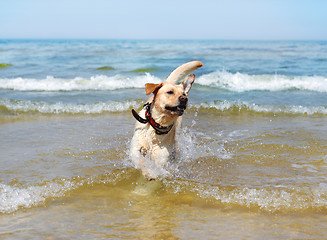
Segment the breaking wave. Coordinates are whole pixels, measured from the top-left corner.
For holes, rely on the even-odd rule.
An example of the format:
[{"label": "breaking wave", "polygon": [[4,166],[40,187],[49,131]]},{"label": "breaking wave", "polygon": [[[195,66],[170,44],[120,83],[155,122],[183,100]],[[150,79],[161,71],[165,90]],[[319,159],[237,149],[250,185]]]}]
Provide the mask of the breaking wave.
[{"label": "breaking wave", "polygon": [[[184,179],[157,179],[164,187],[162,191],[173,194],[178,198],[178,194],[186,194],[190,196],[193,202],[202,199],[206,201],[210,201],[217,206],[230,209],[235,208],[237,209],[242,208],[257,211],[263,211],[272,213],[281,212],[301,212],[309,210],[315,212],[325,212],[327,208],[326,200],[327,192],[326,184],[321,184],[315,188],[310,189],[302,188],[269,187],[258,189],[246,187],[237,187],[213,185],[191,181]],[[68,197],[68,192],[87,186],[91,188],[96,185],[103,184],[127,188],[131,190],[131,194],[139,194],[140,190],[135,181],[142,181],[144,186],[142,194],[153,194],[143,180],[138,180],[141,172],[133,168],[118,170],[114,173],[91,177],[75,177],[71,179],[56,179],[45,183],[26,186],[16,186],[0,183],[0,213],[10,214],[22,208],[29,208],[44,205],[47,201],[62,197]],[[83,188],[83,191],[88,191],[88,188]]]},{"label": "breaking wave", "polygon": [[322,92],[327,92],[327,78],[320,76],[298,76],[270,75],[251,75],[239,73],[234,74],[229,72],[223,71],[219,71],[200,76],[197,80],[196,78],[196,83],[204,86],[208,86],[237,92],[252,91],[275,91],[298,90],[302,90]]},{"label": "breaking wave", "polygon": [[129,110],[134,106],[141,105],[137,100],[117,101],[102,102],[86,104],[77,104],[57,102],[55,103],[38,102],[36,101],[4,100],[0,99],[0,111],[7,112],[7,111],[17,113],[25,113],[32,112],[48,114],[98,114],[108,112],[123,112]]},{"label": "breaking wave", "polygon": [[46,183],[42,185],[34,185],[25,187],[13,186],[8,185],[0,183],[0,213],[10,213],[16,211],[20,208],[29,208],[43,203],[50,198],[56,198],[64,196],[67,191],[72,190],[83,184],[83,182],[76,182],[68,180],[64,179]]},{"label": "breaking wave", "polygon": [[[142,100],[136,100],[114,101],[102,102],[83,104],[64,103],[62,102],[51,103],[34,101],[10,100],[0,98],[0,112],[21,113],[30,113],[28,112],[47,114],[100,114],[110,112],[124,112],[129,111],[133,108],[137,109],[142,106],[143,102]],[[189,110],[202,111],[206,112],[209,111],[214,111],[226,113],[240,112],[243,113],[250,112],[248,113],[269,114],[289,114],[312,115],[327,115],[327,106],[318,106],[284,105],[280,106],[276,105],[262,105],[241,101],[226,101],[217,101],[192,104],[189,105]]]},{"label": "breaking wave", "polygon": [[78,77],[72,79],[56,78],[52,76],[48,76],[44,79],[40,79],[16,78],[10,79],[6,78],[4,79],[0,79],[0,89],[5,89],[19,91],[76,91],[99,90],[111,90],[133,88],[143,88],[146,82],[147,84],[149,82],[158,83],[162,81],[160,79],[153,76],[148,73],[144,73],[146,74],[140,76],[130,77],[119,75],[111,76],[99,75],[88,78],[90,79]]},{"label": "breaking wave", "polygon": [[201,184],[194,191],[202,198],[208,198],[215,199],[218,203],[229,206],[238,206],[250,209],[257,209],[269,212],[295,212],[311,210],[319,212],[320,211],[326,211],[327,209],[326,199],[327,193],[325,184],[320,184],[318,187],[310,189],[300,188],[283,188],[275,187],[258,189],[246,187],[236,188],[228,187],[210,186]]},{"label": "breaking wave", "polygon": [[[232,73],[224,71],[217,71],[197,77],[195,83],[204,86],[217,88],[235,92],[254,91],[276,91],[299,90],[322,92],[327,92],[327,78],[322,76],[299,76],[269,75],[253,75],[238,73]],[[77,77],[72,79],[58,78],[52,76],[48,76],[44,79],[14,78],[6,78],[0,79],[0,89],[20,91],[65,91],[110,90],[136,88],[144,88],[145,83],[160,83],[166,79],[156,77],[146,72],[144,75],[130,77],[122,75],[109,76],[103,75],[99,75],[88,78]]]},{"label": "breaking wave", "polygon": [[261,105],[253,103],[242,101],[230,101],[224,100],[226,101],[216,101],[208,103],[199,103],[192,106],[197,109],[201,109],[210,110],[210,109],[223,112],[250,112],[255,113],[278,114],[295,114],[312,115],[316,114],[327,115],[327,106],[312,106],[290,105],[281,106],[275,105]]}]

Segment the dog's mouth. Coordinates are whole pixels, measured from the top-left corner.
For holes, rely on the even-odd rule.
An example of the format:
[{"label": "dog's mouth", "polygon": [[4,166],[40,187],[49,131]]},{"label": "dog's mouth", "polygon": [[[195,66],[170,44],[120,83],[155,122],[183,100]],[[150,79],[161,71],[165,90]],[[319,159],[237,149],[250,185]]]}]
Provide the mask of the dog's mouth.
[{"label": "dog's mouth", "polygon": [[173,113],[178,115],[179,116],[183,115],[185,108],[186,110],[187,105],[185,104],[181,104],[179,105],[174,107],[168,106],[165,107],[166,110],[173,112]]}]

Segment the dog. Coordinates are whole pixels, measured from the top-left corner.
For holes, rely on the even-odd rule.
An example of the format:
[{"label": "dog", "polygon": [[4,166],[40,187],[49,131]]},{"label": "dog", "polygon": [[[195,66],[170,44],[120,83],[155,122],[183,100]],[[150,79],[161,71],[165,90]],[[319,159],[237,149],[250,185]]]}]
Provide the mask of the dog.
[{"label": "dog", "polygon": [[[204,65],[199,61],[193,61],[184,64],[174,70],[164,82],[158,84],[150,83],[145,84],[146,95],[153,94],[144,105],[142,110],[138,113],[132,108],[132,113],[136,120],[134,134],[131,141],[130,156],[136,168],[141,169],[144,176],[149,180],[154,180],[158,176],[160,171],[164,171],[164,167],[167,163],[174,155],[178,149],[175,138],[176,132],[180,128],[183,114],[187,106],[188,99],[187,96],[191,88],[195,78],[195,74],[187,75]],[[181,84],[175,84],[184,78]]]}]

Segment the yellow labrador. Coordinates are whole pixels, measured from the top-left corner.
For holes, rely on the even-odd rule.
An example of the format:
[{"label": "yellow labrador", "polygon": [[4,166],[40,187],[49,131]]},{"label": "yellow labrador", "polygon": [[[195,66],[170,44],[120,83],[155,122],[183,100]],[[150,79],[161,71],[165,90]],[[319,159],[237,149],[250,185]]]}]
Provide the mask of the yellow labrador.
[{"label": "yellow labrador", "polygon": [[[167,79],[167,80],[159,84],[149,83],[145,85],[146,95],[153,93],[153,96],[149,98],[142,110],[138,113],[133,109],[132,112],[137,121],[135,126],[134,135],[131,142],[130,156],[136,167],[141,169],[143,174],[149,179],[154,179],[164,170],[163,168],[176,149],[175,138],[176,131],[180,126],[184,110],[186,109],[188,100],[187,95],[190,90],[195,78],[195,74],[187,75],[203,65],[200,61],[193,61],[182,65],[173,71]],[[180,80],[184,78],[183,82],[178,85],[174,85]]]}]

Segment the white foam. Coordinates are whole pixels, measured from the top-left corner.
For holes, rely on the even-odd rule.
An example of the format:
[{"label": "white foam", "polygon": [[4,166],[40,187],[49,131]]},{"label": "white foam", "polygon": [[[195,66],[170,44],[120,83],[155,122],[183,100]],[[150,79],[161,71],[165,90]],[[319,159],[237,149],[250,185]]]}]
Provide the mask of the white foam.
[{"label": "white foam", "polygon": [[45,185],[35,186],[21,187],[11,186],[4,184],[0,183],[0,213],[10,213],[16,211],[20,208],[27,208],[41,204],[43,204],[48,198],[59,197],[64,196],[66,192],[76,188],[83,183],[75,183],[66,179],[61,181],[53,182],[46,183]]},{"label": "white foam", "polygon": [[[0,79],[0,89],[9,89],[19,91],[75,91],[98,90],[109,90],[133,88],[143,88],[145,84],[150,82],[155,83],[159,83],[165,80],[153,76],[146,72],[144,75],[132,77],[123,76],[119,74],[114,76],[98,75],[87,78],[78,77],[70,79],[62,78],[56,78],[52,76],[48,76],[44,79],[14,78],[4,78]],[[237,92],[252,91],[258,90],[263,91],[280,91],[296,89],[301,90],[305,90],[321,92],[327,92],[327,78],[322,76],[287,76],[275,74],[273,75],[253,75],[238,73],[234,74],[226,71],[218,71],[200,76],[196,79],[195,83],[205,86],[215,87]]]},{"label": "white foam", "polygon": [[[141,106],[140,102],[136,100],[114,101],[101,102],[95,103],[83,104],[61,103],[63,102],[52,103],[33,101],[17,101],[0,98],[0,106],[6,107],[9,111],[16,112],[21,112],[25,113],[30,112],[36,112],[48,114],[100,114],[106,112],[122,112],[130,110],[131,108]],[[282,113],[287,114],[298,114],[309,115],[320,114],[327,115],[327,106],[312,106],[290,105],[288,106],[260,105],[243,101],[229,101],[225,100],[223,101],[218,101],[201,103],[190,105],[190,108],[203,109],[213,109],[224,112],[225,111],[251,111],[259,113],[267,113],[278,114]]]},{"label": "white foam", "polygon": [[0,99],[0,106],[5,106],[9,111],[18,112],[31,112],[29,111],[35,112],[55,114],[65,113],[72,114],[76,114],[80,113],[87,114],[96,114],[106,112],[122,112],[128,110],[134,106],[138,106],[139,104],[136,100],[118,101],[113,101],[103,102],[88,104],[74,104],[58,102],[59,103],[51,103],[31,101],[16,101],[4,99]]},{"label": "white foam", "polygon": [[230,111],[234,110],[243,111],[253,111],[259,113],[271,113],[276,114],[280,113],[291,114],[307,114],[305,115],[323,114],[323,115],[327,114],[327,107],[323,106],[308,106],[294,105],[284,106],[264,105],[260,105],[243,101],[230,101],[224,100],[226,101],[216,101],[208,103],[202,103],[192,105],[196,108],[215,109],[221,111]]},{"label": "white foam", "polygon": [[56,78],[52,76],[48,76],[44,79],[13,78],[13,79],[8,78],[0,79],[0,89],[9,89],[19,91],[75,91],[98,90],[110,90],[130,88],[143,88],[145,84],[150,82],[155,83],[160,83],[162,80],[153,76],[146,72],[143,76],[137,76],[132,78],[120,75],[111,76],[99,75],[90,77],[89,79],[85,78],[77,77],[72,79]]},{"label": "white foam", "polygon": [[252,91],[258,90],[263,91],[279,91],[296,89],[301,90],[305,90],[321,92],[327,92],[327,78],[320,76],[298,76],[270,75],[251,75],[239,73],[235,73],[235,74],[224,71],[218,71],[214,72],[200,76],[196,81],[196,83],[201,85],[215,87],[237,92]]},{"label": "white foam", "polygon": [[263,210],[271,212],[282,211],[301,211],[309,209],[315,209],[326,208],[327,206],[325,199],[326,193],[326,189],[320,185],[316,188],[308,189],[296,189],[298,190],[284,188],[280,187],[268,189],[257,189],[245,187],[243,188],[236,188],[233,190],[222,188],[215,186],[206,186],[202,185],[195,189],[199,196],[205,198],[214,198],[224,204],[234,204],[249,208],[257,207]]}]

